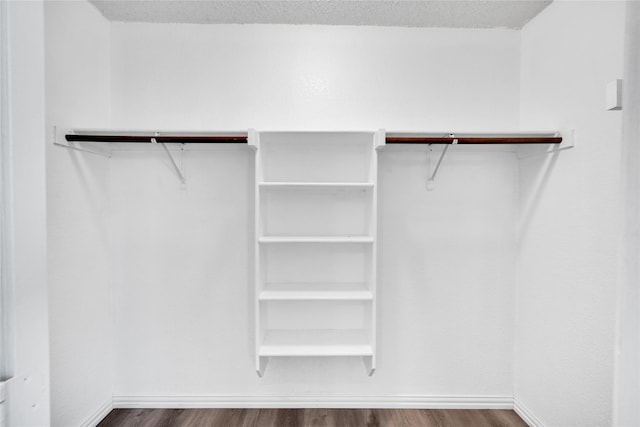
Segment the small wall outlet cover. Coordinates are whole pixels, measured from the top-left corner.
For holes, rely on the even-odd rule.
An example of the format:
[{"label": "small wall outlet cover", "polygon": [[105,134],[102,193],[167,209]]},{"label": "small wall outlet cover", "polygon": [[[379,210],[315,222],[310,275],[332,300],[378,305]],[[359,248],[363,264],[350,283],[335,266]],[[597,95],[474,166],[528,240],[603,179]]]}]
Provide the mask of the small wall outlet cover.
[{"label": "small wall outlet cover", "polygon": [[606,106],[607,110],[613,111],[622,109],[622,79],[617,79],[608,83],[606,87]]}]

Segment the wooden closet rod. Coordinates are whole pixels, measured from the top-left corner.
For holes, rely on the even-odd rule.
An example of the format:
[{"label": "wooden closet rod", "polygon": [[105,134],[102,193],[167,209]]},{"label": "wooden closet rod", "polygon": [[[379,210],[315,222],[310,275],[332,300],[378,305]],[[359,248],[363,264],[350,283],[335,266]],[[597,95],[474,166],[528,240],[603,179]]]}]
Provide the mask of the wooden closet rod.
[{"label": "wooden closet rod", "polygon": [[67,142],[101,142],[124,143],[153,143],[152,138],[158,143],[242,143],[246,144],[248,139],[247,135],[230,135],[226,136],[222,135],[211,136],[193,135],[160,135],[156,136],[150,135],[126,135],[104,134],[66,134],[65,137]]},{"label": "wooden closet rod", "polygon": [[[463,144],[471,145],[498,144],[562,144],[563,138],[557,134],[534,134],[528,135],[524,134],[504,135],[480,135],[460,134],[460,136],[424,135],[417,134],[413,135],[389,133],[385,136],[386,144]],[[186,135],[174,134],[166,135],[99,133],[82,132],[84,133],[69,133],[65,135],[66,141],[71,142],[142,143],[153,143],[152,138],[158,143],[229,143],[244,144],[248,143],[248,134],[220,135]]]},{"label": "wooden closet rod", "polygon": [[475,144],[479,145],[486,144],[560,144],[563,139],[559,136],[506,136],[474,137],[469,136],[451,137],[421,136],[386,136],[386,144],[453,144],[455,139],[457,144]]}]

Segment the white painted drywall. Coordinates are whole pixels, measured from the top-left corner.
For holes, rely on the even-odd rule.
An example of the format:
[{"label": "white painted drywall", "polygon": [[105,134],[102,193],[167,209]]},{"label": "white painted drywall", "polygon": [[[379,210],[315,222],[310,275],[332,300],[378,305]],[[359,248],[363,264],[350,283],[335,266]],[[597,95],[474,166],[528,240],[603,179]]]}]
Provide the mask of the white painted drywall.
[{"label": "white painted drywall", "polygon": [[521,124],[523,128],[576,129],[576,148],[553,155],[522,160],[520,166],[520,238],[516,323],[515,399],[546,426],[602,426],[612,424],[613,362],[619,224],[621,112],[606,111],[604,104],[606,83],[622,76],[623,53],[624,2],[570,2],[556,1],[522,29],[521,96]]},{"label": "white painted drywall", "polygon": [[51,419],[54,426],[78,426],[89,420],[100,409],[111,403],[112,389],[112,332],[113,316],[111,296],[111,270],[108,226],[109,194],[109,159],[52,146],[52,127],[68,128],[76,126],[106,128],[110,121],[110,24],[87,2],[52,2],[45,3],[46,79],[47,165],[49,300],[51,355]]},{"label": "white painted drywall", "polygon": [[625,61],[623,91],[624,106],[623,111],[623,139],[621,163],[623,191],[623,209],[621,241],[621,267],[620,285],[618,293],[618,321],[616,345],[616,371],[613,407],[614,411],[614,425],[619,427],[640,425],[640,347],[640,238],[639,234],[640,218],[640,67],[640,2],[628,2],[626,8],[625,51]]},{"label": "white painted drywall", "polygon": [[[513,153],[452,150],[443,163],[435,192],[426,191],[428,157],[425,150],[389,150],[380,154],[380,238],[378,372],[369,379],[359,359],[272,359],[262,380],[253,371],[252,222],[253,152],[243,146],[184,153],[187,187],[183,189],[161,149],[148,147],[143,151],[117,153],[111,161],[110,182],[114,240],[115,394],[117,401],[143,405],[198,401],[200,405],[215,402],[221,396],[246,402],[257,396],[292,398],[307,396],[379,396],[402,400],[408,395],[456,400],[447,396],[468,396],[478,405],[478,397],[501,396],[506,403],[512,394],[512,365],[517,202],[517,162]],[[116,128],[222,129],[341,129],[494,130],[515,129],[518,123],[519,33],[511,31],[322,27],[114,24],[112,28],[112,125]]]},{"label": "white painted drywall", "polygon": [[12,371],[14,378],[8,385],[8,426],[49,426],[49,362],[46,243],[47,236],[45,170],[45,114],[44,81],[45,67],[44,58],[43,9],[42,1],[16,2],[6,4],[8,45],[8,97],[9,117],[7,142],[9,155],[7,164],[2,167],[9,165],[7,186],[9,245],[9,278],[13,301],[13,318]]},{"label": "white painted drywall", "polygon": [[408,29],[365,27],[325,27],[321,26],[132,24],[114,23],[112,28],[113,94],[113,126],[138,128],[243,129],[250,127],[263,130],[298,129],[345,130],[351,129],[494,130],[517,125],[519,32],[506,30]]}]

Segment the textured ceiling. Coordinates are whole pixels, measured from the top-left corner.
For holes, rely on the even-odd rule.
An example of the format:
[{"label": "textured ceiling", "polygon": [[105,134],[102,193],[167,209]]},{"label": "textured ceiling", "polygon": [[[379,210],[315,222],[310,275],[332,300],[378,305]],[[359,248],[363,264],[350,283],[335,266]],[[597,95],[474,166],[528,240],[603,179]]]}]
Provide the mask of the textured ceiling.
[{"label": "textured ceiling", "polygon": [[167,23],[238,24],[266,23],[271,24],[371,25],[376,26],[478,28],[508,28],[519,29],[552,2],[536,0],[494,0],[490,1],[472,0],[425,1],[381,0],[372,1],[366,0],[347,1],[323,0],[256,1],[166,0],[90,0],[110,21]]}]

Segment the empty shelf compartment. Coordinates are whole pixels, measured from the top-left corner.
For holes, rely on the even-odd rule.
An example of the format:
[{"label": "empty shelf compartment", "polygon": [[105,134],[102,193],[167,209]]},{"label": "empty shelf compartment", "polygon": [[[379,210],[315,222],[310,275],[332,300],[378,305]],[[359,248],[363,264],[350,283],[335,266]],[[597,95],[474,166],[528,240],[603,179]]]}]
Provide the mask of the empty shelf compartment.
[{"label": "empty shelf compartment", "polygon": [[258,180],[265,181],[317,182],[366,182],[371,181],[372,158],[374,149],[373,140],[373,134],[368,132],[321,132],[317,133],[299,132],[262,132],[260,138],[260,148],[259,155],[261,159],[263,176],[258,176]]},{"label": "empty shelf compartment", "polygon": [[260,193],[260,222],[263,236],[366,236],[372,233],[371,221],[372,219],[373,187],[335,186],[278,186],[264,188]]}]

